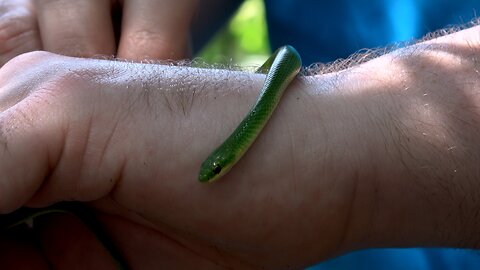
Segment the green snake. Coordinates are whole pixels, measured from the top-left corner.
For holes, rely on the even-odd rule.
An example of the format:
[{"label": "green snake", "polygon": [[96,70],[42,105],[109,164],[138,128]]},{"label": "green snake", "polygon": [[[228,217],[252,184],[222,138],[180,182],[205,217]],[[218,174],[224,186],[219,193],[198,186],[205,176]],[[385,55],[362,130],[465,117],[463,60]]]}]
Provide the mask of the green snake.
[{"label": "green snake", "polygon": [[257,72],[265,73],[268,72],[262,89],[256,102],[249,112],[233,132],[219,147],[214,150],[202,164],[200,170],[198,178],[199,182],[212,182],[220,178],[228,172],[240,159],[250,147],[259,135],[273,113],[284,92],[287,87],[300,71],[302,64],[300,56],[292,46],[287,45],[280,48],[259,68]]},{"label": "green snake", "polygon": [[[260,94],[254,106],[235,130],[202,164],[199,176],[200,182],[212,182],[227,173],[231,168],[243,155],[253,143],[262,130],[278,104],[285,90],[298,73],[302,66],[301,59],[297,51],[292,47],[287,45],[280,48],[256,71],[260,73],[267,73],[265,81]],[[0,232],[5,233],[29,223],[31,227],[35,218],[54,213],[72,214],[84,222],[109,252],[118,269],[129,269],[128,265],[118,251],[92,210],[79,202],[61,202],[45,208],[36,209],[24,207],[8,215],[0,215]]]}]

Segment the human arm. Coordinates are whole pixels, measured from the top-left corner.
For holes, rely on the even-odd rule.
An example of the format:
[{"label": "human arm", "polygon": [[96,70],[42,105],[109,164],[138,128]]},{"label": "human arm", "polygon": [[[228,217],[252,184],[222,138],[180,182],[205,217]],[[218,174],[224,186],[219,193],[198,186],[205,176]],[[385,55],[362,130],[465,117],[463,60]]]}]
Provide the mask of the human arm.
[{"label": "human arm", "polygon": [[[197,255],[221,266],[283,268],[302,266],[354,249],[378,246],[417,246],[421,245],[477,247],[478,198],[476,141],[478,137],[476,95],[480,88],[478,80],[478,26],[467,30],[389,54],[348,70],[298,80],[288,90],[273,117],[249,152],[225,178],[212,185],[202,185],[196,181],[199,165],[212,149],[224,139],[253,104],[264,76],[238,72],[67,58],[44,53],[27,54],[13,60],[1,69],[0,122],[4,150],[0,151],[1,211],[7,213],[23,205],[44,206],[59,200],[88,201],[100,211],[111,214],[102,219],[129,262],[138,262],[135,245],[129,230],[133,228],[152,234],[141,245],[152,254],[141,262],[160,260],[158,246],[159,236],[164,236]],[[13,76],[22,69],[22,76]]]}]

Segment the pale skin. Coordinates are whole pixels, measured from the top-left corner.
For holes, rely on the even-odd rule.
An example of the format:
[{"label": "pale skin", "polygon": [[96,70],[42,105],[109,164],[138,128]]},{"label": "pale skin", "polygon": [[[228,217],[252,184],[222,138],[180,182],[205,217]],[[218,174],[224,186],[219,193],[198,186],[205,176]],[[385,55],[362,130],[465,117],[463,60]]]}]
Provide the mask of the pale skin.
[{"label": "pale skin", "polygon": [[[138,270],[160,265],[166,268],[191,268],[276,269],[299,268],[357,248],[403,246],[441,246],[478,248],[479,201],[480,185],[478,181],[480,101],[479,58],[480,53],[479,26],[382,56],[352,69],[298,80],[288,90],[272,119],[251,149],[230,173],[213,185],[203,185],[196,181],[199,167],[210,151],[224,139],[253,104],[264,76],[249,73],[81,59],[40,52],[21,55],[0,68],[0,212],[9,213],[22,206],[45,206],[60,200],[75,200],[87,202],[101,213],[100,217],[129,264]],[[58,267],[78,266],[79,261],[96,265],[111,263],[109,256],[80,223],[67,216],[57,216],[45,222],[39,233],[44,238],[41,256],[29,241],[1,240],[2,263],[31,263],[41,269],[46,260]],[[79,253],[68,253],[68,245],[95,246]]]}]

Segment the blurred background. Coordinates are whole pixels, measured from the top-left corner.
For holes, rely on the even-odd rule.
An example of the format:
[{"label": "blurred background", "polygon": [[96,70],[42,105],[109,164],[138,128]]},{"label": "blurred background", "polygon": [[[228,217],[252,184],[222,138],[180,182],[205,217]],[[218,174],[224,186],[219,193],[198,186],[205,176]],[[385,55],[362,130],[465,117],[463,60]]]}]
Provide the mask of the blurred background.
[{"label": "blurred background", "polygon": [[209,43],[205,47],[198,56],[200,59],[208,63],[223,64],[231,64],[243,66],[259,66],[267,59],[271,52],[270,51],[268,40],[267,26],[265,18],[265,10],[263,0],[246,0],[234,16]]}]

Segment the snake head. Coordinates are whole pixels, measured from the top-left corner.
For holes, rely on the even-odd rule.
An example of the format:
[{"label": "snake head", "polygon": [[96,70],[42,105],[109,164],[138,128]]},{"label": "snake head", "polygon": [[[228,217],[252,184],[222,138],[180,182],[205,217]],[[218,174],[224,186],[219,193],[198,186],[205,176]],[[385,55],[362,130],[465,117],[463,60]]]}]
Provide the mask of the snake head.
[{"label": "snake head", "polygon": [[199,178],[198,178],[200,182],[212,182],[218,179],[224,175],[230,170],[234,163],[233,160],[235,159],[233,155],[226,153],[226,151],[222,151],[221,153],[214,153],[206,160],[202,164],[200,169]]}]

